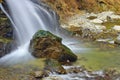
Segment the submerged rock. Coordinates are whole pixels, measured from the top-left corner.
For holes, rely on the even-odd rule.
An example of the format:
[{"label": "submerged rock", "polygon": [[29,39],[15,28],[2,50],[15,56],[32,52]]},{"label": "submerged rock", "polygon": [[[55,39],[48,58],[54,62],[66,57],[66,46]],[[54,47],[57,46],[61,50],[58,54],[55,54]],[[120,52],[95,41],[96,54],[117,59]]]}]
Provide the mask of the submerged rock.
[{"label": "submerged rock", "polygon": [[46,65],[45,70],[49,70],[50,72],[55,73],[53,72],[60,74],[66,74],[67,72],[66,71],[61,64],[62,63],[60,63],[54,59],[47,59],[46,61]]},{"label": "submerged rock", "polygon": [[39,58],[47,58],[54,59],[60,62],[65,62],[70,61],[68,62],[73,62],[77,60],[77,56],[68,48],[64,45],[62,43],[62,39],[58,37],[47,31],[41,30],[39,30],[33,37],[33,38],[30,43],[30,47],[29,50],[32,54],[34,57]]},{"label": "submerged rock", "polygon": [[50,76],[49,75],[49,72],[45,71],[34,71],[36,72],[32,72],[31,75],[35,77],[36,79],[40,79],[46,77]]}]

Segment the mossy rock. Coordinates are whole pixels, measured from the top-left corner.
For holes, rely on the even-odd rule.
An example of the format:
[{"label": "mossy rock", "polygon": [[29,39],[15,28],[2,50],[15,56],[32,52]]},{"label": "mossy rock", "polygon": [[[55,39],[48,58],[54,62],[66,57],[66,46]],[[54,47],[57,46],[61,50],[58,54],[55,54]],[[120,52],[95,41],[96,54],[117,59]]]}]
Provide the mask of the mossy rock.
[{"label": "mossy rock", "polygon": [[62,39],[49,32],[49,31],[40,30],[36,33],[35,34],[33,37],[33,39],[40,38],[50,37],[51,38],[61,42],[62,40]]},{"label": "mossy rock", "polygon": [[62,43],[62,39],[49,32],[50,31],[39,30],[33,37],[33,38],[30,43],[30,46],[29,50],[32,54],[34,57],[39,58],[49,58],[54,59],[60,62],[66,62],[68,61],[73,62],[77,60],[77,56],[68,48],[64,45]]}]

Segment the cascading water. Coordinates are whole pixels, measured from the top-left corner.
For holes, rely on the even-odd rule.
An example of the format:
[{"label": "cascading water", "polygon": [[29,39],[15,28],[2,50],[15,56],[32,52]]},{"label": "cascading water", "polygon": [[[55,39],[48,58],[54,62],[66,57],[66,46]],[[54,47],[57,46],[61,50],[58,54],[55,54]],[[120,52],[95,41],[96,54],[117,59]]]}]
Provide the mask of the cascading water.
[{"label": "cascading water", "polygon": [[[30,40],[34,34],[36,32],[40,29],[45,30],[47,30],[53,33],[54,34],[55,34],[65,39],[65,37],[64,36],[60,36],[59,34],[61,29],[59,26],[57,17],[55,12],[48,8],[44,5],[41,2],[40,4],[36,2],[34,2],[30,0],[5,0],[8,6],[8,7],[10,14],[7,14],[1,4],[1,7],[4,12],[8,17],[12,23],[14,28],[15,28],[15,32],[16,38],[18,44],[18,48],[14,51],[4,57],[0,59],[0,62],[6,64],[4,63],[9,64],[14,64],[19,62],[24,61],[31,59],[34,59],[31,55],[28,50]],[[68,45],[69,41],[67,39],[67,43],[64,44]],[[63,29],[62,31],[64,31]],[[72,46],[71,48],[73,48]],[[80,49],[79,47],[78,49]]]},{"label": "cascading water", "polygon": [[7,14],[1,4],[1,7],[2,9],[6,14],[11,21],[13,25],[14,29],[15,27],[15,32],[18,45],[18,49],[14,51],[8,55],[0,59],[0,62],[7,63],[16,63],[22,60],[28,59],[29,58],[31,59],[32,57],[28,51],[29,43],[30,40],[34,34],[36,32],[40,29],[45,30],[47,30],[53,33],[56,33],[58,24],[57,22],[55,13],[51,10],[47,11],[44,7],[39,6],[39,5],[34,3],[30,0],[5,0],[8,6],[10,13],[10,17],[9,14]]}]

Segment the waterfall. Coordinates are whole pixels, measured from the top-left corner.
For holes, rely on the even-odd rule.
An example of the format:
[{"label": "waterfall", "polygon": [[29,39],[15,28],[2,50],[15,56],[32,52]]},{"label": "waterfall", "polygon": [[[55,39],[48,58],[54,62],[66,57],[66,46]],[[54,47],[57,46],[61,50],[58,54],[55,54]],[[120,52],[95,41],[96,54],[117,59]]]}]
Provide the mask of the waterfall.
[{"label": "waterfall", "polygon": [[57,18],[55,13],[51,10],[50,9],[46,10],[48,8],[44,9],[46,8],[38,5],[40,4],[35,3],[30,0],[5,0],[7,4],[10,14],[7,13],[4,9],[2,5],[0,5],[1,8],[6,15],[7,15],[10,20],[12,24],[15,29],[15,34],[18,45],[18,48],[14,51],[4,57],[0,59],[0,62],[8,64],[21,62],[24,61],[31,59],[33,59],[33,58],[29,52],[28,51],[29,44],[30,40],[34,34],[36,32],[40,29],[45,30],[47,30],[55,34],[56,32],[57,34],[57,30],[56,30],[58,26],[58,23],[56,19]]},{"label": "waterfall", "polygon": [[10,11],[10,16],[11,14],[12,19],[16,26],[13,27],[15,27],[17,40],[19,44],[18,44],[19,46],[23,45],[31,39],[34,33],[40,29],[47,30],[48,30],[51,32],[55,31],[54,32],[56,31],[51,29],[51,28],[56,29],[54,28],[59,25],[56,25],[58,23],[54,23],[58,20],[54,19],[54,15],[55,16],[53,11],[51,11],[52,14],[43,7],[39,6],[38,4],[34,3],[30,0],[6,0],[6,2]]},{"label": "waterfall", "polygon": [[[17,49],[11,52],[11,53],[0,59],[0,63],[13,64],[20,62],[34,59],[30,53],[29,53],[28,49],[30,41],[35,32],[36,32],[41,29],[44,30],[46,30],[52,32],[52,33],[65,39],[65,37],[60,35],[60,30],[62,31],[63,31],[62,34],[64,33],[64,30],[61,30],[62,28],[59,27],[59,25],[56,13],[49,8],[44,5],[40,2],[41,3],[34,2],[30,0],[5,0],[7,4],[9,10],[9,14],[6,12],[5,11],[3,7],[2,8],[2,4],[1,7],[2,9],[6,14],[10,20],[15,30],[15,34],[18,45]],[[64,43],[67,45],[69,44],[65,43],[66,42],[64,39]],[[66,37],[67,42],[69,42],[67,37]],[[72,46],[69,48],[73,48]],[[79,47],[78,49],[80,49]]]}]

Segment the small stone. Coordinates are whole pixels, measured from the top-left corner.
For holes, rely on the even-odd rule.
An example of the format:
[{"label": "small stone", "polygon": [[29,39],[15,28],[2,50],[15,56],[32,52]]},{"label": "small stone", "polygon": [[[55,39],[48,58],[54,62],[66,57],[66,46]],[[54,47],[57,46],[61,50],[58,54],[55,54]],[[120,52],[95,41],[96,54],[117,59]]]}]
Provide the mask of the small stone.
[{"label": "small stone", "polygon": [[36,71],[32,73],[31,72],[32,76],[34,76],[36,78],[41,78],[48,77],[49,76],[49,72],[47,71]]},{"label": "small stone", "polygon": [[120,45],[120,39],[116,39],[114,42],[114,44]]}]

